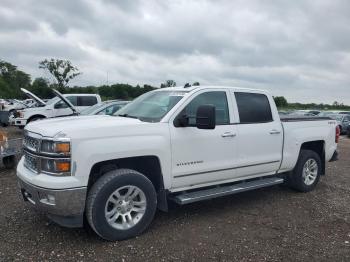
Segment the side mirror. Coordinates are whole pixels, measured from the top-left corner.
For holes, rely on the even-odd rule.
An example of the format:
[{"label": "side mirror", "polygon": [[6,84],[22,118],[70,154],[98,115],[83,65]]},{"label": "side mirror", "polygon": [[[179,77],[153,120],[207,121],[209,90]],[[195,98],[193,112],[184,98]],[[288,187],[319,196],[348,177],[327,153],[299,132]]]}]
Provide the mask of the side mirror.
[{"label": "side mirror", "polygon": [[187,127],[189,124],[189,119],[187,115],[186,114],[182,114],[180,115],[175,119],[174,124],[175,127]]},{"label": "side mirror", "polygon": [[196,127],[199,129],[215,129],[216,121],[216,119],[215,106],[209,105],[203,105],[198,107],[196,115]]}]

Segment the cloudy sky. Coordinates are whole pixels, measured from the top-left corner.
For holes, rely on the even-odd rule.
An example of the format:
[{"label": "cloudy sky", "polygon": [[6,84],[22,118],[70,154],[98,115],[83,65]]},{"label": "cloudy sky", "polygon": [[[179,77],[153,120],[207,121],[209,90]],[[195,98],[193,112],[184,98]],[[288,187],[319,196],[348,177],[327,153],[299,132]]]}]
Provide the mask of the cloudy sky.
[{"label": "cloudy sky", "polygon": [[270,90],[273,95],[285,95],[289,101],[316,102],[329,102],[337,101],[350,104],[350,1],[324,0],[277,1],[221,0],[214,1],[166,0],[151,1],[123,0],[85,0],[45,0],[0,0],[0,58],[10,62],[36,77],[40,76],[49,77],[47,73],[38,69],[38,61],[51,57],[71,60],[83,73],[72,84],[85,85],[98,85],[106,83],[108,73],[109,83],[152,84],[158,86],[166,79],[173,79],[180,85],[190,82],[198,81],[202,84],[243,86]]}]

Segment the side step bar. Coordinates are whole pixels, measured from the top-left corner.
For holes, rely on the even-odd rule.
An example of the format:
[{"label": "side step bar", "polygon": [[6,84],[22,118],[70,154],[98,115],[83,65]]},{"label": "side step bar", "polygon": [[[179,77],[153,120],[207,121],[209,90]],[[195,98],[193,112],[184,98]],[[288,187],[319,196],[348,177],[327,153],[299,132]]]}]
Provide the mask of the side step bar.
[{"label": "side step bar", "polygon": [[247,182],[241,182],[236,184],[223,186],[207,189],[189,192],[185,192],[174,196],[170,199],[178,204],[182,205],[204,200],[215,198],[219,197],[256,189],[275,185],[280,184],[284,182],[284,178],[272,177],[263,178]]}]

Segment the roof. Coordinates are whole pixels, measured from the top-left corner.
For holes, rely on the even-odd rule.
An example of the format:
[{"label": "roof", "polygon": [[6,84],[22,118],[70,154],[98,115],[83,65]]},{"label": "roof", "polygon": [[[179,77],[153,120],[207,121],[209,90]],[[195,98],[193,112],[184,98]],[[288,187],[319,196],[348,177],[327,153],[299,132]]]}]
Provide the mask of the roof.
[{"label": "roof", "polygon": [[190,92],[197,89],[199,90],[202,89],[206,89],[211,88],[209,89],[221,88],[232,89],[236,91],[262,92],[266,92],[263,90],[248,88],[239,87],[225,86],[196,86],[184,87],[180,87],[176,86],[178,87],[172,87],[157,89],[160,90],[179,91],[186,91]]}]

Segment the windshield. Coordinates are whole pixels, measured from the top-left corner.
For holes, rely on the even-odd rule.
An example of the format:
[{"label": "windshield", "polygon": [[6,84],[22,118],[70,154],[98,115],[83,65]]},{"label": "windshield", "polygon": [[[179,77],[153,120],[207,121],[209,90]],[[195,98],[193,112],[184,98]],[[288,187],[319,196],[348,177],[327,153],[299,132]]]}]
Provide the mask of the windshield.
[{"label": "windshield", "polygon": [[184,91],[152,91],[154,92],[149,92],[139,97],[135,100],[118,111],[115,115],[120,116],[127,117],[136,118],[142,121],[149,122],[159,122],[178,102],[182,99],[186,92]]},{"label": "windshield", "polygon": [[107,103],[100,103],[96,104],[92,106],[87,108],[80,112],[80,115],[89,115],[95,111],[99,109],[102,109],[105,105]]}]

